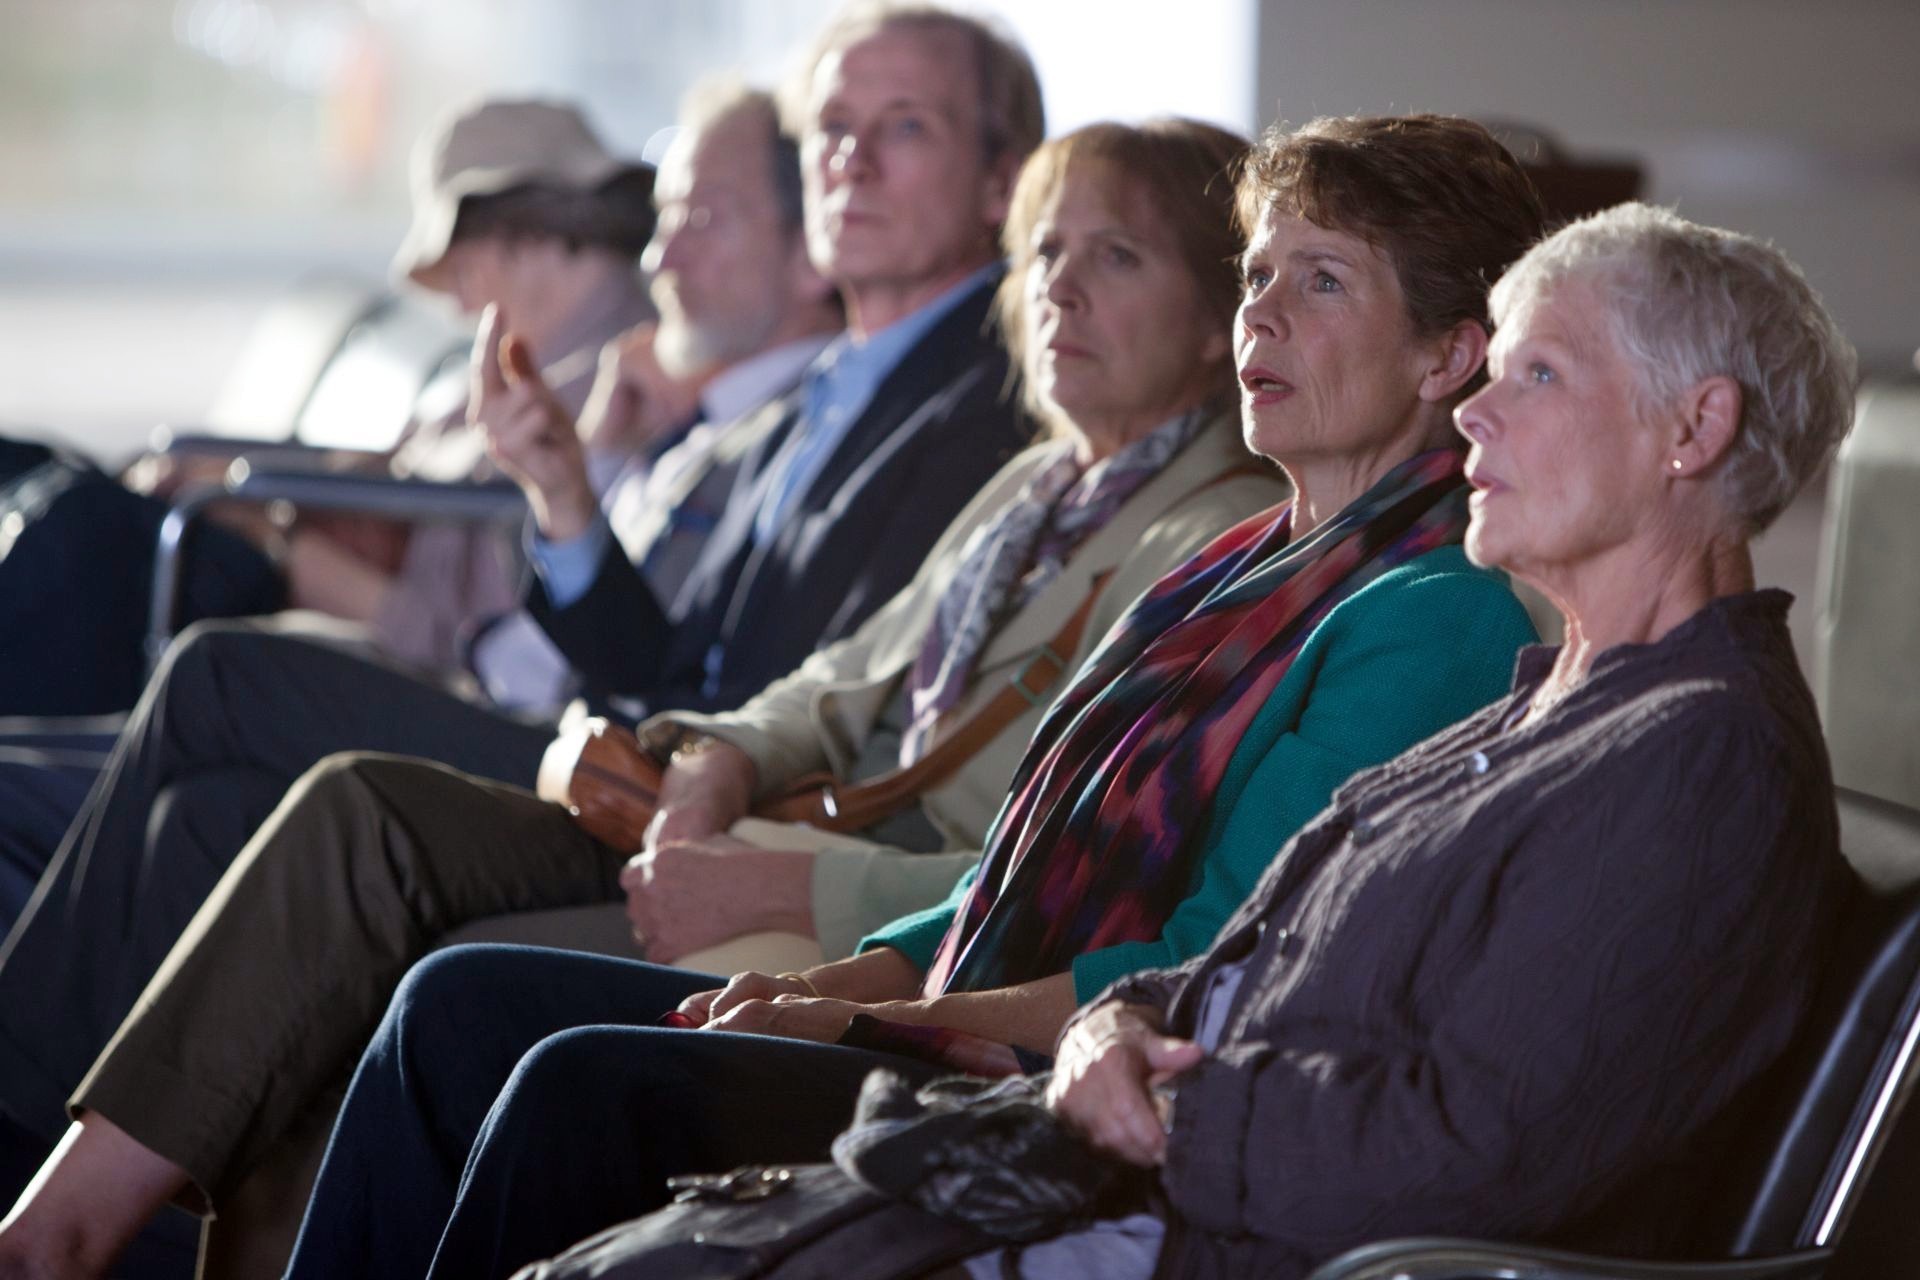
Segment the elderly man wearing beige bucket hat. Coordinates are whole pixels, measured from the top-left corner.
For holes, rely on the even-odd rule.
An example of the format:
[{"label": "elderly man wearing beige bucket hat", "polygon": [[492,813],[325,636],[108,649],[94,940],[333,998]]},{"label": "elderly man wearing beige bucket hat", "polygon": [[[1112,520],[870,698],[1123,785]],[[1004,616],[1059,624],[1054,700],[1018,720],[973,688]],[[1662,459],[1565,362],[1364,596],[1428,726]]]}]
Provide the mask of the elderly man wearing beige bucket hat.
[{"label": "elderly man wearing beige bucket hat", "polygon": [[[653,228],[651,169],[607,152],[575,107],[553,102],[495,100],[458,112],[420,142],[413,160],[413,222],[393,262],[394,275],[453,298],[469,314],[498,303],[526,317],[526,340],[569,412],[577,414],[587,399],[601,346],[652,314],[635,266]],[[517,599],[517,560],[498,534],[462,526],[415,527],[405,533],[397,567],[359,522],[344,537],[340,522],[329,522],[306,537],[297,525],[285,556],[291,604],[366,624],[379,649],[410,664],[445,670],[457,664],[462,638],[481,618],[511,610]],[[421,403],[443,406],[421,415],[391,461],[396,473],[437,480],[464,480],[488,474],[481,437],[467,428],[464,395],[443,385],[424,394]],[[614,455],[597,463],[608,477],[621,461]]]},{"label": "elderly man wearing beige bucket hat", "polygon": [[[415,149],[411,170],[412,222],[393,260],[393,275],[441,292],[457,293],[449,252],[453,249],[463,203],[474,197],[497,196],[519,187],[590,194],[617,177],[645,172],[607,152],[576,108],[557,102],[489,100],[450,116]],[[574,211],[584,221],[598,213],[610,221],[619,211],[581,206]],[[463,308],[477,311],[487,300],[462,296]]]}]

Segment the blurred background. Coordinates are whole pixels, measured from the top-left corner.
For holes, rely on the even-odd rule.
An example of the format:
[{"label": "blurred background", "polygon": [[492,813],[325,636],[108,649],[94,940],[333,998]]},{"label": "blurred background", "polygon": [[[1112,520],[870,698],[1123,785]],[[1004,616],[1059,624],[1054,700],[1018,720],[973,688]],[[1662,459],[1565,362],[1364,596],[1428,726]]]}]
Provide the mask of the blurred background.
[{"label": "blurred background", "polygon": [[[492,92],[576,97],[617,150],[657,156],[679,95],[704,70],[728,67],[771,84],[833,5],[829,0],[54,0],[10,0],[0,88],[0,431],[68,443],[110,464],[134,451],[157,422],[193,425],[205,413],[257,316],[294,282],[323,272],[378,279],[406,223],[406,158],[412,139],[446,108]],[[1444,110],[1546,129],[1573,157],[1641,163],[1648,194],[1691,215],[1775,238],[1807,268],[1880,378],[1907,376],[1920,333],[1920,11],[1910,0],[1668,0],[1646,4],[1534,0],[1009,0],[989,5],[1027,40],[1042,71],[1055,130],[1098,118],[1180,111],[1248,129],[1333,111]]]}]

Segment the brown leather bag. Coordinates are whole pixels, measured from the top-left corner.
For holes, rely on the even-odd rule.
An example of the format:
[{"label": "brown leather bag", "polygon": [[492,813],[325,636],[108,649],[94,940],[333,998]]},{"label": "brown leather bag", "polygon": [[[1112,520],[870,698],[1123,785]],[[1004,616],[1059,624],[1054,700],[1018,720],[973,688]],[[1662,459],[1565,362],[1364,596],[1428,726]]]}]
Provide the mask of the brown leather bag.
[{"label": "brown leather bag", "polygon": [[[1106,578],[1102,575],[1058,633],[978,712],[940,737],[913,765],[891,770],[860,783],[843,785],[827,774],[808,775],[753,804],[753,816],[845,833],[866,829],[915,804],[920,795],[952,774],[1029,708],[1043,704],[1051,687],[1065,672]],[[554,740],[543,757],[535,790],[543,798],[566,806],[581,825],[597,839],[615,849],[630,852],[643,848],[657,805],[664,764],[640,744],[632,732],[601,718],[592,718]]]},{"label": "brown leather bag", "polygon": [[[643,848],[647,829],[656,812],[664,765],[624,727],[595,716],[555,739],[543,757],[536,789],[540,797],[562,804],[589,833],[610,847],[629,852]],[[812,775],[795,783],[787,791],[754,804],[754,815],[772,820],[802,822],[828,830],[851,831],[858,827],[839,818],[833,808],[831,775]]]}]

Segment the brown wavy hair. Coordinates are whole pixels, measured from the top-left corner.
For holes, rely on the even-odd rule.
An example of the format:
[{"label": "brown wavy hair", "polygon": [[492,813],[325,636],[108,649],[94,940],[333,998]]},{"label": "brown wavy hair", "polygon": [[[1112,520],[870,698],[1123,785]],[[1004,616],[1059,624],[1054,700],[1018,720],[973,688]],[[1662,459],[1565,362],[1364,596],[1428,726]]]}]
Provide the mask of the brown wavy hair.
[{"label": "brown wavy hair", "polygon": [[1544,233],[1545,213],[1535,188],[1515,157],[1485,127],[1464,118],[1436,115],[1325,117],[1292,131],[1277,125],[1264,134],[1242,171],[1237,193],[1239,225],[1249,236],[1269,211],[1302,217],[1318,226],[1358,236],[1386,255],[1395,268],[1410,319],[1423,335],[1441,332],[1464,320],[1475,320],[1491,333],[1488,294],[1495,280]]},{"label": "brown wavy hair", "polygon": [[[996,314],[1016,369],[1025,369],[1025,269],[1032,252],[1032,231],[1075,167],[1098,166],[1130,195],[1147,201],[1168,223],[1185,264],[1196,280],[1204,306],[1230,333],[1240,294],[1238,258],[1244,243],[1236,218],[1236,175],[1251,145],[1243,135],[1187,118],[1162,118],[1135,125],[1106,122],[1091,124],[1041,144],[1019,171],[1001,240],[1010,268],[996,296]],[[1232,395],[1233,374],[1230,356],[1220,370],[1222,395]],[[1025,396],[1030,411],[1044,418],[1046,411],[1029,388]]]}]

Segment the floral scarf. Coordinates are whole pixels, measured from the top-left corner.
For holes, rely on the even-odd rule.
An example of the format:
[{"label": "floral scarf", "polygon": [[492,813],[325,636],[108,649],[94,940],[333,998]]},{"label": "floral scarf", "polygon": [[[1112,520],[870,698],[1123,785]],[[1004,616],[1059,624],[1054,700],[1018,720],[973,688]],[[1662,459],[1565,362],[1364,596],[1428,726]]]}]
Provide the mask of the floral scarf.
[{"label": "floral scarf", "polygon": [[1155,938],[1186,893],[1222,775],[1239,742],[1317,625],[1340,603],[1383,574],[1437,547],[1462,541],[1468,515],[1460,452],[1441,448],[1410,459],[1321,526],[1294,541],[1291,503],[1238,524],[1149,590],[1112,629],[1038,727],[988,839],[980,870],[925,976],[925,994],[1004,987],[1066,971],[1083,952]]}]

